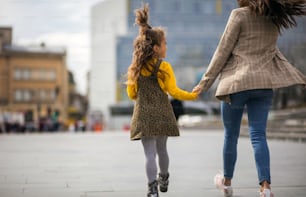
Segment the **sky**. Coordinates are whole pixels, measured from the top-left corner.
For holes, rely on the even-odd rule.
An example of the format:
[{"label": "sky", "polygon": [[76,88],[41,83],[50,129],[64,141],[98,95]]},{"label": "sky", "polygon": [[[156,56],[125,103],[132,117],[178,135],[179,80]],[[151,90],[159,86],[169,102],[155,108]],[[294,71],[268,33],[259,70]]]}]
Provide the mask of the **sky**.
[{"label": "sky", "polygon": [[0,26],[9,26],[13,28],[13,44],[28,45],[39,44],[43,42],[48,46],[56,46],[65,47],[67,51],[67,66],[69,70],[73,72],[77,86],[77,90],[82,94],[86,93],[87,82],[86,75],[90,68],[90,10],[93,5],[104,0],[1,0],[0,11]]}]

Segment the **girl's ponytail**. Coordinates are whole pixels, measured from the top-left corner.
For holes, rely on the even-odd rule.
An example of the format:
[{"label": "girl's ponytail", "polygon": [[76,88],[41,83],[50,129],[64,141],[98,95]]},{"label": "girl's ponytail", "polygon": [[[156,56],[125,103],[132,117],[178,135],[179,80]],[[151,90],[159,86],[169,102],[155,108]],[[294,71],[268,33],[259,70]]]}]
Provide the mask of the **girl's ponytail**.
[{"label": "girl's ponytail", "polygon": [[145,4],[143,7],[143,8],[136,9],[135,12],[136,17],[135,20],[135,24],[139,26],[139,35],[145,35],[145,34],[148,29],[152,29],[152,27],[148,24],[149,20],[149,8],[148,4]]}]

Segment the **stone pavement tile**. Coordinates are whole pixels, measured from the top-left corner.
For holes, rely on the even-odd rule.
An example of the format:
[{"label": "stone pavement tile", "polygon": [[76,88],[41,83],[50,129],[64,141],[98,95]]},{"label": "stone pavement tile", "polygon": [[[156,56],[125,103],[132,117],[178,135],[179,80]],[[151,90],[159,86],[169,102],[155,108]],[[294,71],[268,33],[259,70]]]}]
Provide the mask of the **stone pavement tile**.
[{"label": "stone pavement tile", "polygon": [[[1,185],[6,184],[13,183],[18,184],[22,184],[26,183],[26,179],[28,179],[22,174],[18,174],[10,173],[9,176],[7,171],[5,172],[8,174],[5,174],[1,175],[0,180],[0,188],[1,186]],[[4,171],[4,170],[0,168],[0,171]]]},{"label": "stone pavement tile", "polygon": [[[145,197],[146,195],[146,191],[120,191],[118,192],[87,192],[84,197],[125,197],[123,196],[130,197]],[[170,191],[166,193],[160,193],[160,197],[199,197],[208,195],[209,196],[213,197],[213,196],[195,191],[180,191],[172,192]]]},{"label": "stone pavement tile", "polygon": [[24,194],[22,190],[21,189],[11,188],[0,188],[0,196],[3,197],[24,197]]},{"label": "stone pavement tile", "polygon": [[6,196],[9,197],[83,197],[84,195],[84,193],[83,192],[66,189],[56,188],[39,188],[41,189],[35,188],[37,189],[27,189],[24,191],[22,196]]},{"label": "stone pavement tile", "polygon": [[306,187],[305,185],[303,186],[299,186],[293,187],[295,186],[289,187],[278,187],[274,188],[273,193],[274,191],[275,197],[301,197],[306,196]]}]

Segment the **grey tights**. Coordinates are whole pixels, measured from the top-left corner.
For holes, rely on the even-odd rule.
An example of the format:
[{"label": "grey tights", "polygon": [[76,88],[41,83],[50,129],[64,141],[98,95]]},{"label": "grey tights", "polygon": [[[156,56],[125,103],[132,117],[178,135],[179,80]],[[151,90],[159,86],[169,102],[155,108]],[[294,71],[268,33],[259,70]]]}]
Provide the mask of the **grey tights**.
[{"label": "grey tights", "polygon": [[165,174],[168,173],[169,161],[169,159],[167,149],[167,136],[159,136],[155,137],[143,137],[141,140],[144,148],[144,152],[146,157],[146,172],[148,180],[148,184],[156,180],[157,173],[156,154],[158,155],[158,159],[160,171],[161,174]]}]

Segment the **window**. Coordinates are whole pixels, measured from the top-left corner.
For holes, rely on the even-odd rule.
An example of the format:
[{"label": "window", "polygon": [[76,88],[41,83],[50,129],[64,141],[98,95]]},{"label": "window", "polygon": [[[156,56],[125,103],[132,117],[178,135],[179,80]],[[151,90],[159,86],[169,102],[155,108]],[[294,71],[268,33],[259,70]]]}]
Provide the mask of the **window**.
[{"label": "window", "polygon": [[15,91],[15,101],[20,102],[28,102],[32,100],[33,93],[32,90],[26,89],[18,89],[16,90]]},{"label": "window", "polygon": [[22,70],[20,69],[16,69],[14,72],[14,79],[19,80],[21,79],[22,74]]},{"label": "window", "polygon": [[56,74],[55,70],[50,70],[50,80],[56,80]]},{"label": "window", "polygon": [[55,100],[56,98],[56,89],[54,90],[50,90],[50,98],[51,100]]},{"label": "window", "polygon": [[174,10],[177,12],[181,11],[181,2],[179,2],[175,1],[174,3],[173,1],[173,9],[174,7],[173,11]]},{"label": "window", "polygon": [[23,100],[26,101],[30,101],[31,99],[31,94],[30,90],[24,90],[23,93]]},{"label": "window", "polygon": [[112,116],[121,115],[131,115],[133,112],[133,106],[132,104],[128,104],[125,106],[115,105],[110,107],[110,111]]},{"label": "window", "polygon": [[216,2],[209,1],[207,2],[205,2],[204,7],[203,13],[204,12],[206,14],[212,14],[216,12],[215,3]]},{"label": "window", "polygon": [[40,71],[39,69],[39,73],[38,76],[39,80],[45,80],[46,76],[46,74],[45,70],[41,69]]},{"label": "window", "polygon": [[31,79],[31,70],[26,68],[16,68],[14,71],[14,79],[17,80],[27,80]]},{"label": "window", "polygon": [[201,13],[201,5],[200,7],[201,3],[197,2],[194,2],[193,9],[195,13]]},{"label": "window", "polygon": [[35,80],[39,80],[39,75],[38,70],[33,70],[32,73],[32,79]]},{"label": "window", "polygon": [[16,90],[15,93],[15,101],[22,101],[22,91],[20,90]]},{"label": "window", "polygon": [[45,100],[46,100],[47,93],[46,90],[41,89],[39,92],[39,96],[40,100],[44,101]]},{"label": "window", "polygon": [[30,78],[30,70],[28,69],[23,69],[22,72],[22,79],[27,80],[31,79]]},{"label": "window", "polygon": [[39,69],[41,70],[37,70],[33,71],[33,75],[32,79],[36,80],[51,81],[55,81],[57,77],[56,72],[54,69]]}]

